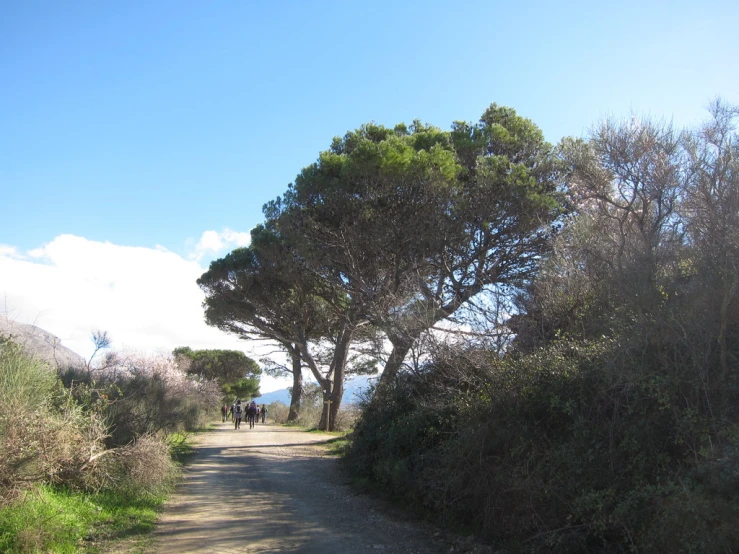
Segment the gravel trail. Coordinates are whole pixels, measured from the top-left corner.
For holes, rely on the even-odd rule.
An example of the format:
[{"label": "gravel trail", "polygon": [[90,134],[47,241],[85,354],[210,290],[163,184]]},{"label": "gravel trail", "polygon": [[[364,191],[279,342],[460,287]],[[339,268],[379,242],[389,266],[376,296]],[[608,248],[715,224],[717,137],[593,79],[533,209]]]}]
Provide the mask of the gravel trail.
[{"label": "gravel trail", "polygon": [[229,554],[282,552],[359,554],[364,553],[433,553],[450,552],[441,535],[425,525],[401,520],[396,516],[385,515],[386,510],[378,501],[352,491],[337,459],[325,454],[326,436],[267,424],[249,430],[247,424],[235,431],[232,423],[218,423],[217,427],[199,436],[196,456],[185,470],[183,482],[165,509],[154,534],[155,552],[164,554],[207,553]]}]

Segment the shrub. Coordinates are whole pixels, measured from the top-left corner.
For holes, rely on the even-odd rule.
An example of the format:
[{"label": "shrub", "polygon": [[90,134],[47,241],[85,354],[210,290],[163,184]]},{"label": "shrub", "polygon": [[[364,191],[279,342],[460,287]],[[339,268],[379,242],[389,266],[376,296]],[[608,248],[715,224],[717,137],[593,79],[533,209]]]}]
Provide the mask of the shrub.
[{"label": "shrub", "polygon": [[89,457],[102,450],[105,431],[101,419],[94,414],[86,414],[57,380],[55,374],[44,363],[25,354],[20,347],[9,341],[3,341],[0,345],[0,458],[0,487],[6,500],[13,497],[12,490],[18,491],[35,482],[57,483],[64,482],[75,484],[82,478],[81,472]]},{"label": "shrub", "polygon": [[[297,425],[309,428],[317,428],[321,419],[322,411],[321,405],[317,402],[313,402],[309,400],[302,403],[299,419],[292,421],[288,421],[289,411],[289,407],[281,402],[274,402],[268,405],[268,417],[279,424],[284,424]],[[353,427],[359,415],[359,410],[356,406],[348,405],[341,408],[338,413],[336,421],[334,425],[334,430],[339,431],[347,431]]]},{"label": "shrub", "polygon": [[[482,351],[457,351],[436,359],[417,375],[401,375],[386,393],[365,403],[345,461],[359,477],[369,479],[388,492],[429,509],[443,520],[471,526],[488,540],[517,552],[624,552],[634,550],[649,552],[727,552],[739,549],[739,531],[734,524],[739,517],[737,457],[739,441],[735,420],[713,416],[688,400],[692,380],[654,364],[649,372],[631,370],[636,343],[627,348],[607,339],[588,344],[558,343],[525,356],[508,356],[506,360]],[[724,393],[736,401],[736,392],[726,387]],[[732,403],[713,397],[715,407]]]},{"label": "shrub", "polygon": [[342,405],[337,414],[336,420],[333,427],[335,431],[349,431],[353,428],[360,415],[359,407],[351,404],[349,405]]},{"label": "shrub", "polygon": [[172,458],[169,445],[158,436],[144,435],[131,443],[111,451],[110,455],[101,457],[95,464],[89,475],[87,483],[89,488],[112,491],[130,497],[141,497],[151,494],[157,495],[168,491],[178,473]]},{"label": "shrub", "polygon": [[282,402],[278,401],[270,403],[268,406],[267,404],[268,413],[268,417],[274,421],[279,424],[283,424],[287,423],[287,419],[289,414],[289,407]]},{"label": "shrub", "polygon": [[221,403],[221,392],[216,382],[188,375],[178,369],[172,358],[163,356],[125,356],[117,359],[116,363],[97,376],[96,386],[105,392],[107,399],[105,411],[111,430],[107,445],[113,447],[127,445],[141,437],[158,433],[167,434],[180,431],[193,431],[205,425],[215,414]]}]

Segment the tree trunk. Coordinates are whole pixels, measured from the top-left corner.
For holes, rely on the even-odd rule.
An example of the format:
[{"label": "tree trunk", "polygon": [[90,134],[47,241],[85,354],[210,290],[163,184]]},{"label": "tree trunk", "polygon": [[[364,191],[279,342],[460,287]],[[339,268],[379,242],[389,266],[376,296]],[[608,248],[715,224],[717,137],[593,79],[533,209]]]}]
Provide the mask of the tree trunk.
[{"label": "tree trunk", "polygon": [[324,404],[321,419],[319,425],[319,430],[324,430],[333,431],[336,427],[336,420],[341,404],[344,387],[344,375],[349,352],[349,347],[353,338],[354,328],[353,326],[346,324],[342,330],[338,338],[329,374],[333,375],[333,381],[327,380],[327,386],[324,386]]},{"label": "tree trunk", "polygon": [[406,321],[405,331],[397,334],[390,332],[388,336],[393,348],[381,375],[375,395],[382,395],[384,390],[393,382],[413,344],[419,339],[422,333],[453,313],[465,302],[483,289],[482,283],[479,281],[462,291],[458,291],[453,300],[442,306],[429,306],[427,311],[428,316],[423,319],[421,324],[415,324]]},{"label": "tree trunk", "polygon": [[330,417],[330,413],[329,406],[333,401],[331,391],[326,392],[324,389],[322,399],[323,397],[323,403],[321,417],[318,426],[319,430],[330,430],[329,421]]},{"label": "tree trunk", "polygon": [[377,391],[384,390],[393,382],[413,344],[414,340],[407,338],[402,339],[398,338],[390,338],[393,347],[379,380]]},{"label": "tree trunk", "polygon": [[[308,348],[307,341],[298,344],[302,358],[307,364],[323,393],[323,398],[324,404],[321,417],[318,428],[324,431],[327,427],[327,401],[331,399],[330,396],[332,388],[332,381],[327,377],[323,376],[319,370],[317,365]],[[336,359],[336,354],[333,358]],[[328,374],[331,375],[331,370]]]},{"label": "tree trunk", "polygon": [[290,347],[289,351],[291,356],[292,362],[293,383],[289,413],[287,421],[295,421],[299,418],[300,412],[300,408],[302,397],[302,370],[300,353],[298,349]]},{"label": "tree trunk", "polygon": [[342,372],[342,377],[336,381],[335,385],[332,391],[332,400],[329,412],[330,418],[328,428],[329,431],[334,431],[338,425],[336,424],[339,410],[341,405],[344,389],[344,383],[343,370]]}]

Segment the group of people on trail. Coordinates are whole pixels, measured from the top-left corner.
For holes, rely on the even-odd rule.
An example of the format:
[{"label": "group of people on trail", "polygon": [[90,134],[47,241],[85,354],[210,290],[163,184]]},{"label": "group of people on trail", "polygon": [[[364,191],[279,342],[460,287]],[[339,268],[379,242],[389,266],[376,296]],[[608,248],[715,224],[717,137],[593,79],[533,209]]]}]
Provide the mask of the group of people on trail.
[{"label": "group of people on trail", "polygon": [[229,415],[234,423],[234,429],[239,429],[244,415],[249,423],[249,429],[254,428],[256,422],[261,419],[261,423],[266,423],[267,410],[266,405],[258,406],[254,401],[243,406],[240,399],[237,399],[235,403],[229,408],[224,404],[221,408],[222,420],[224,423]]}]

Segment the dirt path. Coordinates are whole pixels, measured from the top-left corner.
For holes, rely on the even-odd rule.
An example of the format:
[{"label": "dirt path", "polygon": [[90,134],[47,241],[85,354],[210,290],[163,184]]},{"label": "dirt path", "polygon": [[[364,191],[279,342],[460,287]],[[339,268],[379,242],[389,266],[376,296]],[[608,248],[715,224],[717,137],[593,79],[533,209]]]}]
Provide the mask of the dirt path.
[{"label": "dirt path", "polygon": [[336,458],[327,456],[321,444],[326,442],[326,437],[271,425],[258,425],[251,431],[244,423],[237,432],[230,423],[219,423],[217,428],[201,435],[198,444],[198,454],[186,469],[183,484],[165,509],[155,534],[156,553],[236,553],[297,552],[329,554],[334,553],[350,554],[367,552],[412,553],[437,553],[450,551],[439,534],[422,525],[409,523],[384,515],[378,502],[351,490]]}]

